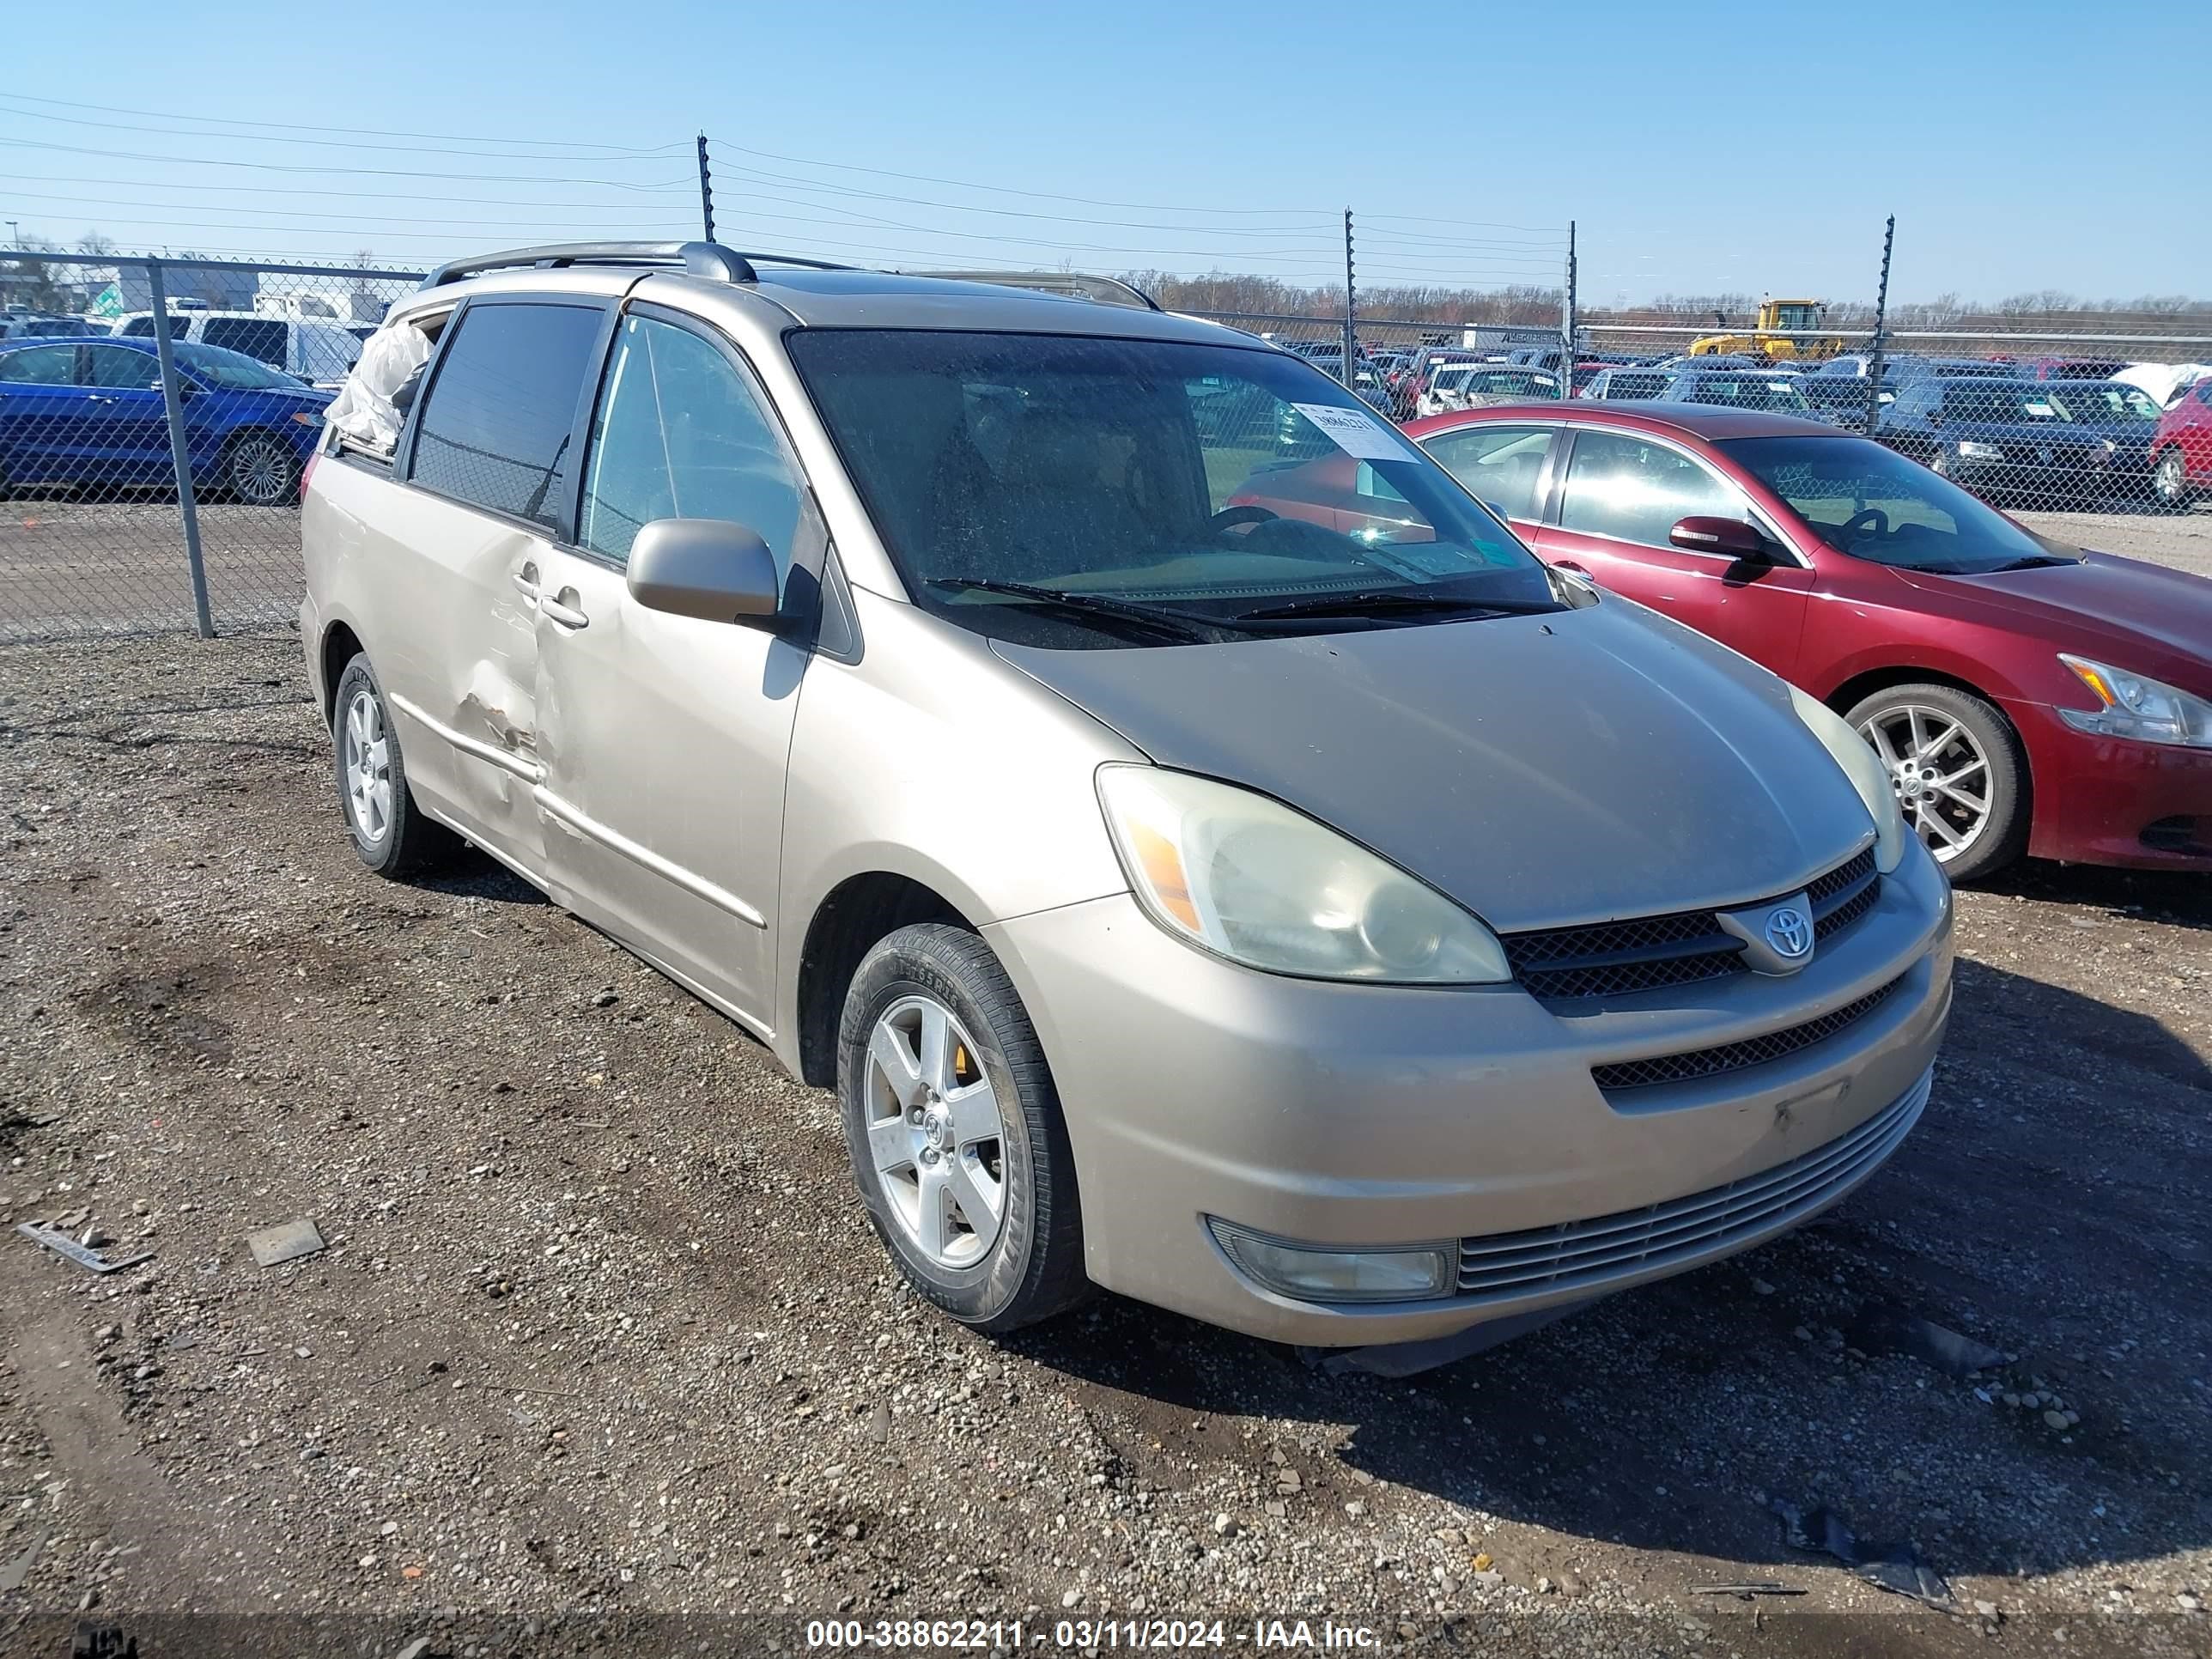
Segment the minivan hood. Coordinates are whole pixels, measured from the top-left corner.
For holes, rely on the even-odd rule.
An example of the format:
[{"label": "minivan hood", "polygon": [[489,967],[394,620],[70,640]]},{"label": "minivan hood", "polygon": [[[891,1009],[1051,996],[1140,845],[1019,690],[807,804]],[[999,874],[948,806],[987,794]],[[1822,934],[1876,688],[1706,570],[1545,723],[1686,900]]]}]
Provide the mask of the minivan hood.
[{"label": "minivan hood", "polygon": [[1159,648],[1055,650],[994,641],[1000,656],[1100,720],[1158,763],[1247,786],[1282,799],[1376,850],[1507,932],[1742,902],[1790,892],[1850,855],[1870,837],[1870,820],[1851,783],[1794,714],[1783,683],[1747,660],[1648,611],[1611,597],[1597,606],[1545,615]]},{"label": "minivan hood", "polygon": [[2212,580],[2145,562],[2089,551],[2076,562],[1974,575],[1956,575],[1897,568],[1894,574],[1909,585],[1984,609],[1986,620],[2033,633],[2061,648],[2100,656],[2113,666],[2173,680],[2200,694],[2212,695],[2206,664],[2212,661]]}]

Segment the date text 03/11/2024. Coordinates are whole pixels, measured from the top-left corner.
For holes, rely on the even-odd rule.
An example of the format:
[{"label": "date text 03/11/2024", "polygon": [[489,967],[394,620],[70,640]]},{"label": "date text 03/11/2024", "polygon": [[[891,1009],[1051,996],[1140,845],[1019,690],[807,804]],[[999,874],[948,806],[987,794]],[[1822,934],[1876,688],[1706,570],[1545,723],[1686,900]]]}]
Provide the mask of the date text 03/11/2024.
[{"label": "date text 03/11/2024", "polygon": [[862,1649],[1019,1650],[1030,1644],[1079,1649],[1220,1649],[1232,1644],[1259,1649],[1346,1650],[1378,1648],[1381,1639],[1370,1626],[1300,1619],[1259,1619],[1240,1626],[1225,1620],[1058,1620],[1049,1628],[1015,1620],[814,1620],[805,1626],[805,1642],[810,1649]]}]

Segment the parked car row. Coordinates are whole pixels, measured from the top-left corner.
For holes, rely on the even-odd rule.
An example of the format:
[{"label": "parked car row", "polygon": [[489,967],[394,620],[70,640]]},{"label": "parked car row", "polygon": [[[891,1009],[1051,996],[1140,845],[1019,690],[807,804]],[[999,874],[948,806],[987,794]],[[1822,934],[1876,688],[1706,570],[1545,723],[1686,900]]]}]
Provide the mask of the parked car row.
[{"label": "parked car row", "polygon": [[[0,495],[27,488],[64,487],[93,495],[175,483],[172,442],[155,343],[148,337],[94,337],[0,340]],[[186,339],[173,344],[186,453],[196,490],[218,492],[253,506],[295,504],[302,469],[320,435],[322,410],[332,397],[244,354]]]}]

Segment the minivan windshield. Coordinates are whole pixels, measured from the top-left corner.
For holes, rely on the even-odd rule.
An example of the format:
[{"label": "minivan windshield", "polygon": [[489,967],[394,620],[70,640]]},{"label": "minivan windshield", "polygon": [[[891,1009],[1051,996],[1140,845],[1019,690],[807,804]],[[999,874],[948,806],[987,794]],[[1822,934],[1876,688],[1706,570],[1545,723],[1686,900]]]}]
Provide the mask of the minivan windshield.
[{"label": "minivan windshield", "polygon": [[2048,545],[1936,473],[1869,439],[1838,434],[1726,440],[1714,446],[1782,498],[1814,533],[1835,550],[1873,562],[1930,573],[1969,574],[2072,562],[2051,552]]},{"label": "minivan windshield", "polygon": [[1541,564],[1447,473],[1336,383],[1285,353],[1209,343],[1003,332],[808,329],[791,336],[788,349],[909,592],[922,606],[985,635],[1054,646],[1154,645],[1255,633],[1386,626],[1559,608]]}]

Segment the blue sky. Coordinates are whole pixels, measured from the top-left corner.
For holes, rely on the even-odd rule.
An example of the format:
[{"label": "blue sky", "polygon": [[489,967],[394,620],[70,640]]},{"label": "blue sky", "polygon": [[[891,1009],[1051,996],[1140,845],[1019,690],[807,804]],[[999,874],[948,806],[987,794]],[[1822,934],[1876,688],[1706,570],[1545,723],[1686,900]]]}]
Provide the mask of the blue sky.
[{"label": "blue sky", "polygon": [[380,259],[410,267],[474,248],[565,237],[696,234],[691,135],[714,139],[722,240],[867,262],[1251,270],[1322,281],[1339,273],[1339,214],[1355,210],[1365,281],[1555,281],[1563,226],[1579,222],[1583,294],[1595,303],[1717,290],[1871,298],[1884,215],[1899,215],[1894,296],[1990,298],[2046,288],[2098,297],[2212,293],[2212,143],[2197,72],[2212,46],[2212,7],[2118,14],[2044,0],[1818,9],[1701,3],[1496,8],[1413,1],[1382,9],[1304,3],[1225,8],[1130,0],[1105,4],[709,4],[699,0],[443,7],[422,16],[306,5],[234,27],[137,0],[108,0],[93,49],[80,21],[51,7],[11,25],[12,89],[0,93],[0,218],[66,243],[96,228],[125,246]]}]

